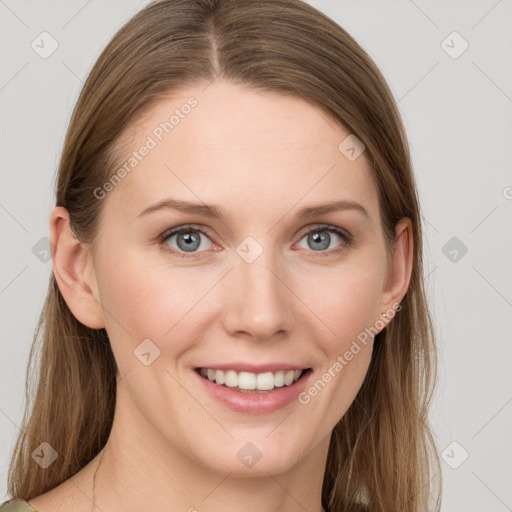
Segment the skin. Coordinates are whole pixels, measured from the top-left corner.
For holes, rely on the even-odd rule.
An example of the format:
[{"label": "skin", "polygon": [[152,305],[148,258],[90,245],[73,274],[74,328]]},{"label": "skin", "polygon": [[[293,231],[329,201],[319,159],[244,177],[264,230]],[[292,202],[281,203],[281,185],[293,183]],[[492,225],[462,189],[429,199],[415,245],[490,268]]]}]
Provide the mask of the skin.
[{"label": "skin", "polygon": [[[365,154],[350,162],[337,148],[350,133],[304,100],[216,81],[207,87],[189,87],[163,99],[124,134],[121,162],[144,143],[148,134],[192,95],[199,103],[103,200],[102,221],[94,249],[73,238],[66,209],[56,206],[50,217],[51,238],[56,247],[53,262],[55,277],[68,306],[79,321],[92,328],[106,327],[120,372],[114,423],[96,479],[96,503],[104,512],[119,510],[127,512],[152,509],[219,512],[249,510],[272,512],[321,511],[321,489],[331,431],[351,404],[367,374],[373,339],[307,405],[296,401],[272,414],[246,415],[228,409],[204,391],[191,371],[198,366],[240,360],[260,363],[272,361],[289,362],[313,368],[312,384],[348,350],[353,340],[402,299],[408,287],[412,262],[411,222],[404,218],[396,227],[397,247],[387,259],[376,190]],[[92,475],[98,463],[98,456],[78,473],[51,491],[30,501],[41,512],[91,509]],[[157,237],[168,229],[194,223],[206,233],[193,258],[183,259],[161,248]],[[168,197],[219,206],[226,215],[224,221],[166,210],[136,218],[146,208]],[[341,199],[359,202],[368,211],[368,218],[356,210],[339,211],[299,220],[296,214],[302,207]],[[356,241],[350,246],[333,233],[328,248],[317,251],[307,235],[310,226],[328,223],[351,232]],[[132,354],[144,338],[152,340],[162,353],[147,367]],[[248,235],[257,240],[264,252],[249,264],[235,250]],[[235,455],[250,440],[263,455],[253,467],[246,467]],[[179,252],[176,235],[165,242]]]}]

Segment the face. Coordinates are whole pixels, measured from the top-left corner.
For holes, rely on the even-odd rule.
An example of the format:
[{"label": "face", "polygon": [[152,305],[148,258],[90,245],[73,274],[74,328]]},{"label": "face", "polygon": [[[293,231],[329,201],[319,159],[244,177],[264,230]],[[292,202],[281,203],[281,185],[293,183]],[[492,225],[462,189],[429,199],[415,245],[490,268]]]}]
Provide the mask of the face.
[{"label": "face", "polygon": [[[337,147],[350,133],[302,99],[257,91],[217,81],[205,88],[187,88],[161,101],[126,132],[119,155],[120,166],[128,162],[120,182],[106,185],[98,194],[103,210],[92,265],[97,295],[124,387],[117,406],[131,412],[131,426],[176,448],[205,467],[234,474],[263,474],[285,471],[328,440],[334,426],[348,409],[366,376],[372,349],[372,336],[362,343],[361,333],[375,325],[383,310],[383,291],[389,274],[376,190],[364,153],[352,162]],[[264,367],[310,369],[292,386],[278,385],[270,393],[248,394],[210,382],[198,373],[198,368],[242,368],[244,364]],[[196,203],[200,208],[156,208],[156,204]],[[317,211],[310,208],[343,201],[341,209]],[[261,457],[253,467],[239,462],[247,455]],[[173,127],[164,124],[177,109]],[[238,383],[250,382],[253,375],[245,375]]]}]

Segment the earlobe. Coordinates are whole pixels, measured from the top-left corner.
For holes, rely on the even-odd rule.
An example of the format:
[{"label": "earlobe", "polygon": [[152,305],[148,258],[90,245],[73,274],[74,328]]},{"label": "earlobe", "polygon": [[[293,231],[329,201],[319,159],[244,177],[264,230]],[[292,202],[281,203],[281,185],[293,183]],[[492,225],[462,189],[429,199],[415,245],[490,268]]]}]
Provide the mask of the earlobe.
[{"label": "earlobe", "polygon": [[53,271],[61,293],[74,317],[88,327],[95,329],[104,328],[105,324],[102,310],[97,293],[94,270],[88,248],[78,241],[71,229],[69,221],[69,212],[63,207],[55,207],[52,211],[50,217],[50,231],[51,241],[55,249],[52,255]]},{"label": "earlobe", "polygon": [[412,273],[413,257],[413,245],[412,224],[410,218],[403,218],[397,224],[395,231],[395,238],[396,240],[395,249],[391,257],[387,278],[383,292],[381,304],[381,314],[388,314],[382,318],[386,321],[391,316],[390,313],[397,308],[407,291]]}]

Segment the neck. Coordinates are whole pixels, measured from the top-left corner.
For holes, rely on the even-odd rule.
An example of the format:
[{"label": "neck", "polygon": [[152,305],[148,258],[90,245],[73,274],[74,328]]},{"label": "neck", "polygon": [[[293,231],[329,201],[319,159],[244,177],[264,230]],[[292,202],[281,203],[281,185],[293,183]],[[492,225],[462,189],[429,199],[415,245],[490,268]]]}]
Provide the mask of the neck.
[{"label": "neck", "polygon": [[181,447],[164,438],[139,414],[135,406],[123,407],[123,401],[118,399],[111,434],[98,462],[93,479],[93,509],[108,512],[119,510],[134,512],[147,509],[180,510],[195,512],[208,508],[209,512],[221,512],[239,511],[241,506],[261,512],[296,512],[298,508],[316,512],[322,512],[321,491],[329,441],[329,436],[290,468],[274,474],[270,471],[258,471],[257,464],[253,466],[255,476],[247,476],[247,472],[240,474],[240,462],[235,457],[232,468],[217,469],[215,460],[195,460],[188,455],[186,446]]}]

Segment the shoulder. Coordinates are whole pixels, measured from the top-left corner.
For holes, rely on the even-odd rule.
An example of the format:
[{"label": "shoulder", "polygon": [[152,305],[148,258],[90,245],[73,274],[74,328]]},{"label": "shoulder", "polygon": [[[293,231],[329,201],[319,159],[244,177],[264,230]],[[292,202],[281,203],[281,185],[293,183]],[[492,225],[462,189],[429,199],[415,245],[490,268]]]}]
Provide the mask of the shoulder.
[{"label": "shoulder", "polygon": [[32,507],[28,502],[19,498],[15,498],[4,502],[0,504],[0,512],[37,512],[37,510]]},{"label": "shoulder", "polygon": [[83,488],[78,479],[79,484],[75,483],[76,474],[72,479],[68,479],[57,486],[37,496],[31,498],[27,501],[23,500],[19,503],[20,508],[5,508],[0,507],[0,512],[67,512],[71,511],[76,512],[90,512],[90,500],[79,490]]},{"label": "shoulder", "polygon": [[89,476],[88,466],[87,466],[71,477],[52,488],[36,496],[29,499],[25,504],[29,508],[22,508],[4,509],[0,508],[0,512],[32,512],[90,512],[91,506],[90,500],[81,489],[89,489],[92,485],[92,481]]}]

